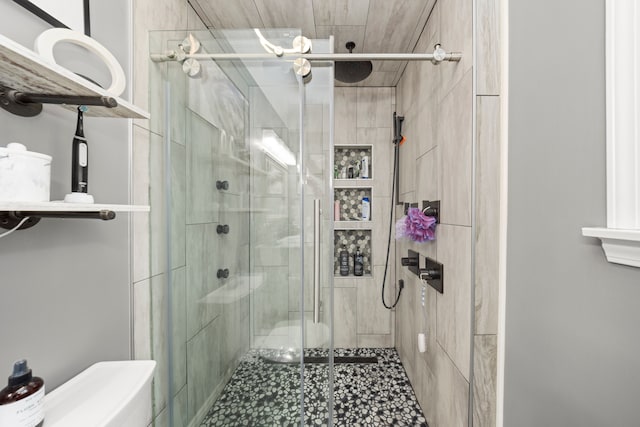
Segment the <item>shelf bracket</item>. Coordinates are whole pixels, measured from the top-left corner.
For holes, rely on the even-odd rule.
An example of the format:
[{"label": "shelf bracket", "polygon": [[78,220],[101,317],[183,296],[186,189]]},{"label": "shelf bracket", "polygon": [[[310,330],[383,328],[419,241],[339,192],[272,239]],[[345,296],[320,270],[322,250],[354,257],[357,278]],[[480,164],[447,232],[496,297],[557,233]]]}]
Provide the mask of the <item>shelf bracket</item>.
[{"label": "shelf bracket", "polygon": [[82,96],[66,95],[44,94],[34,94],[21,92],[4,86],[0,86],[0,107],[14,114],[24,117],[33,117],[39,114],[43,108],[42,104],[62,104],[73,105],[100,106],[108,108],[116,108],[118,104],[115,98],[107,96]]},{"label": "shelf bracket", "polygon": [[37,224],[41,218],[69,218],[92,219],[111,220],[116,217],[116,212],[108,210],[101,210],[97,211],[80,212],[56,211],[0,211],[0,227],[7,229],[13,229],[25,218],[29,218],[17,229],[22,230],[30,228]]}]

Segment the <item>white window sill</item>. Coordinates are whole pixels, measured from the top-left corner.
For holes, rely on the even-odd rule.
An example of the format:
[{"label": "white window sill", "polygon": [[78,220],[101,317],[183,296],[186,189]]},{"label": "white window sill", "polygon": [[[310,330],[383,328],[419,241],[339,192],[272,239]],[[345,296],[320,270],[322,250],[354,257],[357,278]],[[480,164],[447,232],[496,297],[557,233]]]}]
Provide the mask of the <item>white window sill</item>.
[{"label": "white window sill", "polygon": [[606,228],[600,227],[582,227],[582,235],[589,237],[595,237],[600,239],[607,259],[609,262],[637,267],[640,267],[640,230]]}]

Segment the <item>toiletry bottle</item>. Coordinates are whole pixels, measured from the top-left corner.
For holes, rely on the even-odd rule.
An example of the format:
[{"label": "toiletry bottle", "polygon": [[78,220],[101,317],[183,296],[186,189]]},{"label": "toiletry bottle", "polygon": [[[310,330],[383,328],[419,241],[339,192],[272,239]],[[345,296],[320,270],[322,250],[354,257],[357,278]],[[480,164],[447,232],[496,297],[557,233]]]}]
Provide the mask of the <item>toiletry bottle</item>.
[{"label": "toiletry bottle", "polygon": [[362,221],[366,221],[370,220],[370,211],[371,207],[370,206],[370,202],[368,197],[364,197],[362,200]]},{"label": "toiletry bottle", "polygon": [[347,168],[345,167],[341,170],[341,174],[340,178],[342,179],[346,179],[347,177]]},{"label": "toiletry bottle", "polygon": [[340,273],[341,276],[348,276],[349,274],[349,255],[345,245],[344,247],[344,244],[342,250],[339,255]]},{"label": "toiletry bottle", "polygon": [[71,182],[72,188],[72,192],[77,193],[88,193],[88,146],[86,138],[84,137],[83,124],[83,111],[82,107],[78,107],[77,126],[72,145],[72,177]]},{"label": "toiletry bottle", "polygon": [[349,165],[347,171],[347,178],[349,179],[353,179],[354,177],[354,169],[353,165]]},{"label": "toiletry bottle", "polygon": [[364,155],[361,161],[361,173],[360,171],[361,178],[365,179],[369,178],[369,157]]},{"label": "toiletry bottle", "polygon": [[358,247],[354,256],[354,275],[357,276],[362,276],[364,271],[363,258],[362,254],[359,249],[359,247]]},{"label": "toiletry bottle", "polygon": [[334,179],[338,179],[339,177],[339,170],[337,165],[338,164],[334,165]]},{"label": "toiletry bottle", "polygon": [[8,379],[8,386],[0,391],[0,426],[15,427],[42,427],[44,420],[44,401],[45,389],[43,380],[41,378],[32,376],[32,371],[28,368],[26,360],[20,360],[14,363],[13,372]]},{"label": "toiletry bottle", "polygon": [[334,205],[334,221],[339,221],[341,220],[340,215],[340,202],[339,200],[335,200]]}]

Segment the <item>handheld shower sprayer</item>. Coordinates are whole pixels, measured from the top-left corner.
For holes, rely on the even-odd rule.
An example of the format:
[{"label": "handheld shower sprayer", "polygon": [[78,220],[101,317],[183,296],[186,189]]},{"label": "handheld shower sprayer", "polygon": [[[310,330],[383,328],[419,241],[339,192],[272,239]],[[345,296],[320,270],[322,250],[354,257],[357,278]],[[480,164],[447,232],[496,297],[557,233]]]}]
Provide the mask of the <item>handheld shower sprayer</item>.
[{"label": "handheld shower sprayer", "polygon": [[400,289],[393,304],[387,305],[385,298],[385,288],[390,252],[390,246],[393,223],[394,200],[395,198],[395,204],[399,204],[399,147],[405,142],[405,138],[402,134],[402,124],[404,120],[404,116],[398,116],[395,111],[393,114],[393,138],[392,142],[394,146],[393,184],[392,185],[391,204],[389,220],[389,229],[385,269],[382,284],[382,302],[384,307],[388,309],[393,309],[398,304],[403,287],[403,282],[400,280]]},{"label": "handheld shower sprayer", "polygon": [[405,140],[404,136],[402,134],[402,124],[404,120],[404,116],[398,116],[395,111],[393,114],[393,123],[394,133],[393,144],[397,146],[403,144]]}]

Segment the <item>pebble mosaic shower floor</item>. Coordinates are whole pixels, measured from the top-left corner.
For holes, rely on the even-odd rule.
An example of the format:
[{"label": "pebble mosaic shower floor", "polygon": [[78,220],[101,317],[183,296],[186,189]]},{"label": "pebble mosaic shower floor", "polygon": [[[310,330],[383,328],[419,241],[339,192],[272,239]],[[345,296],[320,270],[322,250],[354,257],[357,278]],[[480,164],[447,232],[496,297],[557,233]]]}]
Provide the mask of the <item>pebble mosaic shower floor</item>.
[{"label": "pebble mosaic shower floor", "polygon": [[[426,421],[395,349],[370,348],[366,349],[335,349],[334,357],[377,357],[377,363],[347,363],[334,365],[334,425],[371,427],[384,426],[427,426]],[[298,426],[300,405],[298,389],[300,382],[299,364],[286,364],[272,363],[263,358],[265,350],[252,350],[246,354],[218,399],[202,422],[201,427],[228,426],[249,426],[253,427]],[[326,397],[328,371],[326,364],[305,364],[305,426],[326,426],[327,402]],[[326,357],[328,351],[317,349],[305,350],[305,357]]]}]

